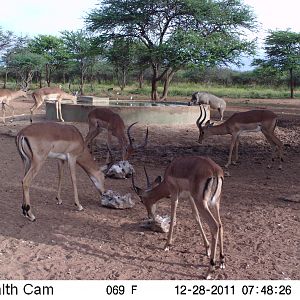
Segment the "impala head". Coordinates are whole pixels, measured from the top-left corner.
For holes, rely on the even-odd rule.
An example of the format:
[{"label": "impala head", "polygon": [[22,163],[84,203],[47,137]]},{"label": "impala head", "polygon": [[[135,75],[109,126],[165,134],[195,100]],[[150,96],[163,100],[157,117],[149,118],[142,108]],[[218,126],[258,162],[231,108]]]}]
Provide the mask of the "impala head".
[{"label": "impala head", "polygon": [[124,149],[123,154],[123,160],[128,160],[129,157],[138,149],[142,149],[146,147],[148,140],[148,127],[147,129],[145,139],[143,143],[143,144],[136,146],[133,145],[134,139],[131,137],[130,132],[131,128],[138,122],[135,122],[130,125],[127,130],[127,133],[129,144],[128,143]]},{"label": "impala head", "polygon": [[19,92],[19,96],[22,97],[26,98],[27,97],[27,93],[25,91],[21,90]]},{"label": "impala head", "polygon": [[136,186],[134,181],[134,177],[132,174],[132,186],[134,190],[140,199],[141,201],[145,206],[147,210],[148,216],[150,218],[155,219],[156,205],[152,203],[151,198],[151,191],[162,182],[162,180],[161,176],[159,176],[151,183],[150,181],[145,167],[144,167],[147,183],[147,187],[146,189],[142,189]]},{"label": "impala head", "polygon": [[207,128],[211,126],[209,119],[203,126],[203,124],[206,118],[206,112],[205,108],[201,105],[199,105],[200,111],[200,115],[196,122],[197,126],[199,130],[199,136],[198,141],[201,145],[206,136]]}]

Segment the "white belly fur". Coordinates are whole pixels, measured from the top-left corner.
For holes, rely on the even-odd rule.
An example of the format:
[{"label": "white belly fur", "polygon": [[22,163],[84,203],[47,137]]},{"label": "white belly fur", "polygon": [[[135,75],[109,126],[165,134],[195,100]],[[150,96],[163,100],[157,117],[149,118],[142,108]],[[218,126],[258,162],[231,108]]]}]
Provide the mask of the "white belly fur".
[{"label": "white belly fur", "polygon": [[67,154],[65,153],[60,153],[52,152],[50,151],[48,155],[49,158],[54,158],[63,160],[67,160]]}]

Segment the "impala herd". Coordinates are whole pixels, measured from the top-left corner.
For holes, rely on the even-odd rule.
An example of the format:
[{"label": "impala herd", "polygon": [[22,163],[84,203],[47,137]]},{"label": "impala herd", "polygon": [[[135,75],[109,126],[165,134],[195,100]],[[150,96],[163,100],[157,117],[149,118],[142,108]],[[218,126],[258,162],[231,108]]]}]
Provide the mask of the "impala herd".
[{"label": "impala herd", "polygon": [[[96,108],[91,111],[88,116],[89,131],[85,139],[75,126],[52,122],[33,123],[19,131],[16,138],[17,148],[24,164],[25,173],[22,181],[23,197],[22,212],[31,221],[35,220],[29,196],[29,189],[32,181],[37,174],[48,157],[57,159],[59,180],[57,196],[58,205],[63,202],[60,196],[64,162],[67,162],[70,171],[74,194],[74,201],[79,211],[83,209],[78,197],[76,174],[76,163],[80,166],[87,174],[101,195],[105,191],[104,184],[105,177],[102,171],[105,167],[99,168],[91,153],[93,140],[104,128],[107,132],[107,142],[108,152],[111,153],[111,144],[112,136],[116,137],[122,154],[122,160],[126,160],[138,149],[144,148],[148,141],[148,127],[143,144],[135,146],[129,130],[137,123],[131,124],[126,131],[123,119],[117,114],[107,108]],[[221,167],[208,157],[198,156],[185,156],[176,158],[167,166],[163,179],[159,176],[151,183],[146,171],[147,187],[144,189],[137,187],[132,175],[132,187],[146,208],[149,218],[156,219],[156,202],[163,198],[170,198],[171,206],[171,222],[166,245],[164,249],[168,250],[172,243],[174,227],[176,223],[176,211],[179,199],[186,198],[190,199],[193,216],[196,220],[203,238],[207,256],[210,258],[210,265],[206,278],[210,278],[215,269],[217,245],[219,240],[220,252],[220,268],[225,268],[225,258],[223,250],[223,228],[219,212],[221,194],[224,178],[224,173]],[[231,135],[228,160],[225,166],[227,168],[231,164],[236,164],[238,157],[239,137],[242,132],[261,131],[269,142],[277,150],[279,159],[279,169],[282,169],[282,159],[283,145],[274,132],[278,117],[270,110],[253,110],[245,112],[235,113],[225,121],[218,125],[212,125],[209,121],[203,124],[206,119],[206,112],[201,103],[205,103],[218,110],[222,120],[226,104],[224,100],[207,93],[194,93],[192,99],[192,104],[199,104],[200,115],[196,122],[199,132],[199,144],[208,137],[214,135]],[[57,119],[64,121],[61,112],[61,105],[62,99],[69,99],[76,103],[76,97],[55,88],[42,88],[32,93],[34,104],[31,110],[31,122],[34,111],[40,107],[45,100],[53,99],[56,103]],[[3,88],[0,92],[4,122],[6,106],[14,110],[9,101],[22,96],[26,98],[26,93],[21,91],[12,92]],[[203,228],[200,216],[207,222],[211,233],[211,247]],[[234,159],[232,161],[232,153],[235,149]],[[110,163],[108,154],[106,163]]]}]

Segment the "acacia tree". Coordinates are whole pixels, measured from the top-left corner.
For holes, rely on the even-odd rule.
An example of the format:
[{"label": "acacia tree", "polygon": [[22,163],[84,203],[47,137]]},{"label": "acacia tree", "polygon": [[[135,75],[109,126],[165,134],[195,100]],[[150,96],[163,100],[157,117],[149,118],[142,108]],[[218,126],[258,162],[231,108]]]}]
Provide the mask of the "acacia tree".
[{"label": "acacia tree", "polygon": [[108,60],[114,67],[117,79],[122,92],[127,84],[127,76],[128,72],[133,65],[134,55],[134,43],[128,39],[121,38],[113,41],[112,45],[108,48],[106,52],[106,56]]},{"label": "acacia tree", "polygon": [[165,83],[164,99],[166,97],[168,85],[175,73],[184,66],[191,64],[211,65],[227,61],[234,62],[236,57],[242,52],[252,50],[253,44],[242,37],[246,36],[244,30],[252,30],[255,26],[255,19],[249,6],[243,4],[241,0],[123,0],[103,0],[98,8],[94,9],[88,14],[86,21],[88,30],[97,33],[105,41],[110,41],[119,37],[134,39],[141,41],[145,48],[144,55],[147,55],[152,71],[152,89],[151,96],[152,100],[158,100],[158,82],[163,79]]},{"label": "acacia tree", "polygon": [[16,53],[11,54],[8,66],[10,68],[9,69],[13,70],[20,76],[21,80],[21,86],[24,91],[27,91],[30,83],[31,83],[33,75],[36,71],[41,71],[42,67],[43,69],[45,64],[45,60],[42,55],[30,52],[27,48],[20,50]]},{"label": "acacia tree", "polygon": [[261,67],[264,69],[273,69],[282,71],[289,72],[290,97],[293,98],[294,96],[294,71],[300,68],[300,33],[292,32],[288,30],[286,31],[271,31],[265,40],[265,45],[264,49],[266,54],[266,59],[256,59],[253,64]]},{"label": "acacia tree", "polygon": [[79,66],[80,76],[80,83],[79,90],[80,88],[79,94],[83,94],[85,78],[89,65],[93,62],[92,58],[96,55],[96,51],[97,51],[93,42],[93,39],[89,37],[87,33],[83,30],[79,30],[75,32],[73,31],[62,31],[62,38],[67,51],[69,52],[70,56],[69,55],[70,60],[73,60],[77,62]]},{"label": "acacia tree", "polygon": [[[45,65],[45,77],[48,87],[50,87],[51,81],[51,74],[53,70],[57,68],[60,64],[62,58],[66,56],[63,45],[62,39],[56,37],[51,35],[40,35],[35,38],[29,42],[29,48],[31,52],[45,56],[44,57],[46,62]],[[41,86],[41,77],[40,79],[40,88]]]}]

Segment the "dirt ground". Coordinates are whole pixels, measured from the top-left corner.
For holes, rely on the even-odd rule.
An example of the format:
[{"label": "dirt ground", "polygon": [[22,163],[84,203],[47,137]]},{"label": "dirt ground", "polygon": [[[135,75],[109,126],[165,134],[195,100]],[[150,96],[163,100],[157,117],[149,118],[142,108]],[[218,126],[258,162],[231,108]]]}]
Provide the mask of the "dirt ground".
[{"label": "dirt ground", "polygon": [[[174,245],[168,253],[163,250],[167,235],[146,230],[139,225],[147,216],[144,206],[138,200],[131,187],[131,180],[106,180],[106,188],[123,193],[131,193],[136,204],[132,209],[122,210],[108,209],[100,205],[100,197],[90,180],[81,169],[77,168],[79,195],[84,211],[78,212],[74,206],[73,191],[69,175],[66,171],[62,194],[63,204],[58,206],[55,199],[57,184],[57,165],[55,160],[48,159],[31,186],[31,202],[37,221],[32,223],[21,215],[23,165],[16,149],[14,137],[19,130],[30,123],[27,115],[24,120],[17,120],[0,125],[1,154],[0,165],[1,206],[0,231],[0,279],[203,279],[207,269],[209,261],[205,254],[203,242],[192,215],[189,203],[186,199],[179,202]],[[259,107],[272,109],[280,116],[276,133],[285,145],[283,170],[278,170],[276,164],[270,170],[266,167],[270,159],[271,149],[261,134],[251,133],[241,138],[239,165],[229,168],[230,175],[225,178],[221,208],[221,216],[224,227],[224,246],[226,261],[226,270],[216,269],[215,279],[300,279],[300,250],[299,243],[300,203],[282,200],[286,197],[300,195],[299,179],[300,157],[300,106],[289,100],[249,100],[238,101],[227,98],[228,104],[225,119],[235,111]],[[136,185],[145,186],[143,166],[147,167],[150,176],[163,175],[164,169],[173,157],[181,155],[208,155],[223,167],[226,162],[230,136],[215,136],[208,139],[201,145],[197,144],[198,131],[195,123],[178,126],[149,126],[149,143],[145,151],[139,151],[131,160],[136,172]],[[13,101],[17,115],[27,114],[32,104],[31,99]],[[98,137],[99,150],[96,156],[98,165],[104,164],[105,150],[103,134]],[[170,204],[168,198],[159,202],[158,211],[159,215],[170,214]],[[138,141],[142,140],[146,127],[137,124],[132,133]],[[87,124],[75,123],[84,136],[87,132]],[[44,121],[42,116],[35,121]]]}]

